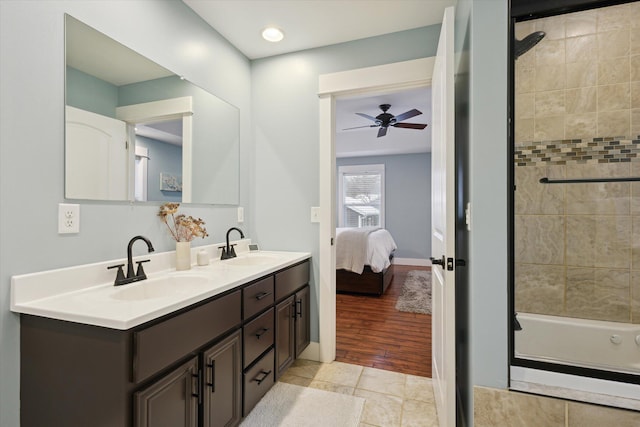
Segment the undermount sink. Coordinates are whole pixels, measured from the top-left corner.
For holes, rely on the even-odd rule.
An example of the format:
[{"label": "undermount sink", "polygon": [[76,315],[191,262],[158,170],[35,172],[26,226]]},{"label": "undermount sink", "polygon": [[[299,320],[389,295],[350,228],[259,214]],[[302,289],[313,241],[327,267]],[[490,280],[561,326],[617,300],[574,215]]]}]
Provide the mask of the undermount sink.
[{"label": "undermount sink", "polygon": [[165,277],[150,279],[123,286],[110,296],[114,299],[128,301],[135,301],[161,298],[186,294],[202,289],[210,284],[211,278],[203,275],[183,274],[172,274]]},{"label": "undermount sink", "polygon": [[225,265],[248,266],[259,266],[271,264],[277,261],[279,257],[273,255],[263,254],[249,254],[243,255],[222,261]]}]

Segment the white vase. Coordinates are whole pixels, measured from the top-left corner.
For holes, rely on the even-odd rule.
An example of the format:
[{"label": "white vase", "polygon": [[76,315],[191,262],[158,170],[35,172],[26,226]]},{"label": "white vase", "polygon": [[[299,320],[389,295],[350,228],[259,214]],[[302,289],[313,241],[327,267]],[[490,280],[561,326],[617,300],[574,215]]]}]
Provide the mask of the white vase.
[{"label": "white vase", "polygon": [[190,242],[176,242],[176,270],[189,270],[191,267],[191,251]]}]

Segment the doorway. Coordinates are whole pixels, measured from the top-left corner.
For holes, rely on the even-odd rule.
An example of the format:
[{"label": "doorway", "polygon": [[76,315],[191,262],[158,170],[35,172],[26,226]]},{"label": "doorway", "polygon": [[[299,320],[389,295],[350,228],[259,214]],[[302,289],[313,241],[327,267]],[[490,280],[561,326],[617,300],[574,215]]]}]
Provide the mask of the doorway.
[{"label": "doorway", "polygon": [[[406,374],[431,377],[431,317],[427,309],[428,299],[431,214],[431,88],[424,86],[378,93],[366,93],[336,97],[335,144],[337,179],[336,193],[337,197],[336,263],[339,268],[336,279],[336,361]],[[367,248],[361,248],[366,266],[363,274],[357,274],[357,267],[344,265],[352,253],[347,237],[368,232]],[[376,286],[376,278],[382,279],[383,290]],[[393,255],[393,265],[389,265],[389,255]],[[406,298],[410,294],[426,298]]]},{"label": "doorway", "polygon": [[336,274],[335,265],[336,195],[335,118],[336,98],[369,92],[383,93],[405,88],[417,87],[430,85],[435,59],[432,57],[380,66],[323,75],[319,76],[320,144],[320,199],[319,256],[319,282],[317,287],[319,306],[319,337],[318,360],[322,362],[330,362],[336,359],[336,293],[335,282]]}]

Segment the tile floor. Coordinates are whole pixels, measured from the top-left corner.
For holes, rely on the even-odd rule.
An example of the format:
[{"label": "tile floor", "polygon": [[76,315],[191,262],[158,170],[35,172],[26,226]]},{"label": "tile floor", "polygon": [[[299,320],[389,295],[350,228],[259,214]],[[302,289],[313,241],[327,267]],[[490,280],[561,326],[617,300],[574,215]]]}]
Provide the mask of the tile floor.
[{"label": "tile floor", "polygon": [[366,398],[360,427],[437,427],[438,423],[434,397],[430,378],[422,377],[344,363],[340,362],[324,363],[298,359],[278,381]]}]

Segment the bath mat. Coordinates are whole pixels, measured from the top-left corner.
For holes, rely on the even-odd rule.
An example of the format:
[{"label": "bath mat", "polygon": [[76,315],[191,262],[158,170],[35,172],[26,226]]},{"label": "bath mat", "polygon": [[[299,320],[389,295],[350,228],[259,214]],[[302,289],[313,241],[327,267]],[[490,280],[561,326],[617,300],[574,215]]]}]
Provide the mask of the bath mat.
[{"label": "bath mat", "polygon": [[277,382],[263,397],[240,425],[242,427],[325,427],[329,426],[336,427],[358,427],[364,405],[363,398],[285,383]]},{"label": "bath mat", "polygon": [[426,314],[431,314],[431,271],[417,270],[412,270],[407,273],[407,277],[403,285],[402,290],[395,307],[399,311]]}]

